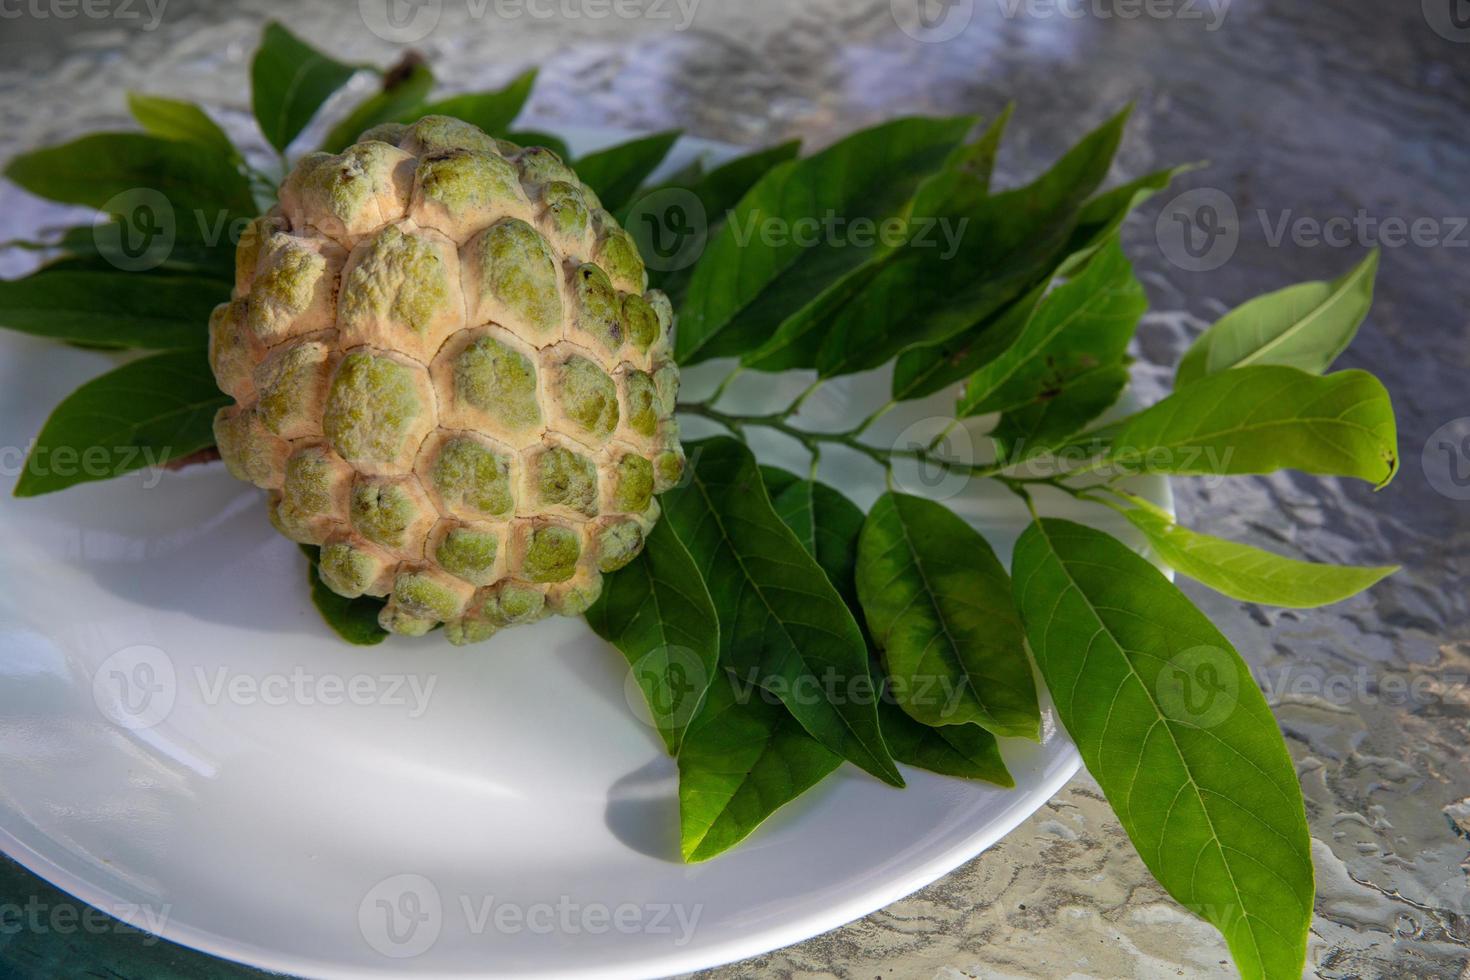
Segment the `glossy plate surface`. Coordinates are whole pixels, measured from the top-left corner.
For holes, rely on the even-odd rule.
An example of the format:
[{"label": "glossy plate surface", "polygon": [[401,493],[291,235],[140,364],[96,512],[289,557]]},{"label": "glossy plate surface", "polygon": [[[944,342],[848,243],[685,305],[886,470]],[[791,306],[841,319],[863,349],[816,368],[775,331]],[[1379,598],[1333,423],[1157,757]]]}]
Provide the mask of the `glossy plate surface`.
[{"label": "glossy plate surface", "polygon": [[[1042,744],[1004,744],[1018,787],[1011,792],[904,768],[909,788],[898,792],[847,766],[727,854],[699,866],[678,864],[675,766],[633,709],[625,662],[578,620],[555,620],[506,632],[483,646],[454,650],[436,636],[355,649],[334,639],[308,602],[303,557],[268,525],[262,496],[213,465],[165,475],[151,471],[30,500],[0,502],[0,849],[79,898],[172,940],[273,970],[319,977],[413,972],[430,976],[657,976],[710,966],[792,943],[868,913],[943,875],[999,839],[1049,798],[1078,768],[1077,752],[1048,715]],[[27,447],[54,403],[114,362],[111,356],[0,333],[0,446]],[[910,490],[944,497],[988,536],[1006,560],[1026,513],[1002,488],[905,473],[900,480]],[[806,404],[801,425],[845,429],[883,399],[887,376],[867,375],[827,386]],[[949,397],[905,407],[872,431],[874,444],[923,443],[941,428]],[[820,475],[865,507],[883,490],[882,473],[851,454],[831,453]],[[754,412],[786,404],[803,379],[752,379],[721,404]],[[1117,523],[1062,496],[1040,497],[1044,511],[1118,529]],[[806,459],[780,438],[752,439],[764,461],[804,468]],[[693,396],[708,390],[719,370],[695,370],[686,382]],[[25,450],[10,448],[2,461],[9,491]],[[1168,486],[1158,479],[1137,489],[1168,507]],[[690,142],[668,164],[674,168],[708,146]],[[583,148],[613,141],[608,133],[580,133]]]}]

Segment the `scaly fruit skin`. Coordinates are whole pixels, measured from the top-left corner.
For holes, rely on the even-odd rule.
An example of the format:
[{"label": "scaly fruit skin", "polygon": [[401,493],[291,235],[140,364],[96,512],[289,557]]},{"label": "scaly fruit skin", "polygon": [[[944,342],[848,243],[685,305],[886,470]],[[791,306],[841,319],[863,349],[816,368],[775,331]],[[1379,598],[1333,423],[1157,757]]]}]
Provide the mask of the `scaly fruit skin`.
[{"label": "scaly fruit skin", "polygon": [[602,575],[634,559],[660,510],[654,495],[677,482],[684,462],[673,415],[678,376],[671,358],[672,309],[666,297],[647,288],[643,265],[629,236],[563,162],[546,149],[514,147],[454,118],[427,117],[411,125],[376,126],[340,154],[313,153],[299,161],[281,188],[280,206],[253,222],[239,243],[234,296],[211,316],[210,355],[217,382],[236,401],[214,420],[218,447],[231,473],[267,490],[272,521],[289,539],[321,546],[321,580],[341,596],[388,596],[380,621],[390,631],[416,636],[443,622],[451,643],[472,642],[551,613],[579,614],[598,597]]}]

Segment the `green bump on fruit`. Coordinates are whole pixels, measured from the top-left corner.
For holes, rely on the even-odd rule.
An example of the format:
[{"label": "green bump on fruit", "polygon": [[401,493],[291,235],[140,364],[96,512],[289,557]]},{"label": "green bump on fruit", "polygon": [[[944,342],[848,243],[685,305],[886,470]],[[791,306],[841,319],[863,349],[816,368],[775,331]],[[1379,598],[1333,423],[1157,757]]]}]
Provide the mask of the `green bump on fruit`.
[{"label": "green bump on fruit", "polygon": [[581,550],[577,532],[570,528],[559,525],[544,525],[532,529],[522,568],[522,574],[532,582],[560,582],[571,578],[575,573]]},{"label": "green bump on fruit", "polygon": [[364,479],[353,486],[350,501],[350,513],[353,526],[365,537],[374,542],[395,549],[403,548],[409,544],[406,532],[420,515],[419,504],[402,484]]},{"label": "green bump on fruit", "polygon": [[453,361],[454,392],[466,403],[498,420],[508,428],[518,431],[541,424],[541,413],[536,393],[536,371],[531,358],[490,336],[483,336],[470,343]]},{"label": "green bump on fruit", "polygon": [[543,195],[552,224],[559,234],[571,239],[580,239],[586,234],[590,220],[590,213],[579,185],[563,181],[553,181],[544,188]]},{"label": "green bump on fruit", "polygon": [[667,341],[671,332],[674,320],[674,313],[671,300],[662,290],[650,290],[643,296],[654,311],[659,324],[660,340]]},{"label": "green bump on fruit", "polygon": [[610,573],[622,568],[632,561],[641,550],[644,542],[644,532],[636,520],[617,520],[606,525],[597,534],[598,569],[605,573]]},{"label": "green bump on fruit", "polygon": [[599,239],[596,254],[598,263],[614,281],[624,288],[642,290],[646,281],[644,264],[630,235],[623,229],[613,226],[605,231]]},{"label": "green bump on fruit", "polygon": [[429,573],[418,571],[400,573],[395,580],[391,600],[402,612],[415,619],[424,619],[434,622],[451,620],[458,616],[461,610],[461,597],[454,591]]},{"label": "green bump on fruit", "polygon": [[389,122],[376,125],[362,132],[356,142],[375,141],[397,146],[409,129],[404,123]]},{"label": "green bump on fruit", "polygon": [[378,617],[379,625],[385,630],[396,635],[409,636],[422,636],[430,632],[437,623],[435,619],[417,617],[391,602],[380,610]]},{"label": "green bump on fruit", "polygon": [[269,486],[275,474],[276,458],[282,444],[280,440],[262,426],[253,411],[238,411],[232,408],[222,408],[216,414],[213,426],[216,445],[229,472],[237,478],[261,486]]},{"label": "green bump on fruit", "polygon": [[641,513],[649,506],[654,490],[654,464],[642,456],[629,453],[621,457],[617,464],[613,502],[614,509],[623,513]]},{"label": "green bump on fruit", "polygon": [[545,147],[529,147],[522,151],[516,160],[523,182],[528,183],[543,184],[555,181],[578,183],[575,175],[571,169],[565,165],[557,154]]},{"label": "green bump on fruit", "polygon": [[671,419],[676,414],[679,385],[679,370],[671,363],[666,363],[658,368],[653,375],[654,384],[657,396],[656,407],[659,418],[663,420]]},{"label": "green bump on fruit", "polygon": [[494,580],[494,567],[499,548],[499,539],[496,533],[457,526],[446,533],[435,551],[435,559],[441,567],[457,577],[478,586],[490,585]]},{"label": "green bump on fruit", "polygon": [[558,369],[558,392],[566,414],[583,432],[600,440],[610,435],[618,423],[619,413],[616,385],[611,377],[592,361],[574,354]]},{"label": "green bump on fruit", "polygon": [[311,153],[301,159],[291,177],[318,206],[325,206],[331,216],[346,224],[350,223],[380,191],[388,188],[380,184],[380,180],[391,180],[391,171],[402,157],[401,151],[383,142],[357,142],[337,155],[321,152]]},{"label": "green bump on fruit", "polygon": [[275,228],[277,219],[269,215],[261,215],[251,220],[241,232],[236,248],[235,262],[237,287],[242,291],[247,289],[254,278],[263,244],[271,231]]},{"label": "green bump on fruit", "polygon": [[277,508],[278,522],[290,532],[290,536],[299,541],[308,540],[312,535],[309,524],[314,518],[327,517],[335,518],[336,496],[340,471],[334,465],[326,450],[315,445],[296,452],[286,463],[280,501]]},{"label": "green bump on fruit", "polygon": [[486,134],[476,126],[452,117],[440,115],[428,115],[419,119],[407,127],[406,136],[416,141],[420,148],[419,153],[428,155],[456,149],[473,150],[493,154],[498,152],[496,140]]},{"label": "green bump on fruit", "polygon": [[520,188],[518,174],[514,166],[497,154],[464,150],[453,150],[441,155],[426,157],[419,163],[417,177],[425,199],[439,203],[449,214],[459,216],[492,208],[501,202],[516,199]]},{"label": "green bump on fruit", "polygon": [[657,392],[653,378],[647,373],[637,370],[629,370],[624,374],[623,381],[625,416],[630,428],[641,435],[651,438],[656,434],[659,420]]},{"label": "green bump on fruit", "polygon": [[323,419],[323,431],[337,452],[349,461],[390,462],[398,457],[408,436],[425,407],[421,403],[412,368],[390,358],[363,351],[356,351],[345,356],[332,382]]},{"label": "green bump on fruit", "polygon": [[485,613],[488,618],[502,625],[510,625],[533,621],[542,615],[545,605],[545,596],[541,590],[512,582],[505,582],[497,589],[493,597],[486,600]]},{"label": "green bump on fruit", "polygon": [[324,369],[329,353],[323,343],[303,342],[282,350],[262,365],[262,376],[259,380],[259,399],[256,407],[262,423],[273,432],[289,436],[292,423],[312,414],[317,402]]},{"label": "green bump on fruit", "polygon": [[252,284],[246,324],[254,335],[269,343],[288,332],[292,321],[310,308],[319,282],[327,273],[327,260],[322,254],[278,237],[275,242],[287,241],[270,254]]},{"label": "green bump on fruit", "polygon": [[534,460],[535,485],[541,503],[548,506],[563,506],[590,516],[597,514],[597,468],[591,460],[564,447],[554,446],[539,453]]},{"label": "green bump on fruit", "polygon": [[560,327],[562,315],[556,260],[546,240],[528,223],[514,218],[502,220],[486,230],[478,240],[476,258],[480,264],[482,293],[493,297],[513,313],[537,336],[533,339],[549,336]]},{"label": "green bump on fruit", "polygon": [[601,574],[594,574],[582,582],[577,583],[552,594],[551,601],[553,611],[560,615],[573,616],[581,615],[600,597],[604,584]]},{"label": "green bump on fruit", "polygon": [[509,460],[475,439],[461,436],[448,440],[441,449],[431,468],[430,479],[446,506],[452,509],[464,509],[488,516],[502,516],[510,513],[514,506],[509,470]]},{"label": "green bump on fruit", "polygon": [[657,315],[651,305],[642,296],[635,294],[628,294],[623,299],[621,312],[624,335],[635,348],[645,353],[659,337],[660,329]]},{"label": "green bump on fruit", "polygon": [[588,263],[580,266],[573,274],[573,283],[578,305],[578,325],[585,331],[593,336],[601,346],[611,352],[618,350],[623,342],[623,330],[620,305],[617,293],[606,273],[595,265]]},{"label": "green bump on fruit", "polygon": [[680,449],[666,449],[655,454],[652,465],[655,479],[655,492],[663,492],[679,484],[684,472],[685,458]]},{"label": "green bump on fruit", "polygon": [[324,545],[321,549],[318,564],[318,576],[334,592],[346,598],[355,598],[364,594],[382,574],[385,564],[375,555],[344,542],[335,542]]},{"label": "green bump on fruit", "polygon": [[486,641],[501,629],[480,616],[468,616],[446,623],[444,630],[445,636],[452,645],[460,646]]},{"label": "green bump on fruit", "polygon": [[404,326],[422,337],[427,334],[436,317],[448,312],[454,297],[443,256],[430,240],[419,236],[406,234],[398,226],[389,226],[374,238],[365,254],[348,275],[342,291],[341,314],[346,323],[383,320]]}]

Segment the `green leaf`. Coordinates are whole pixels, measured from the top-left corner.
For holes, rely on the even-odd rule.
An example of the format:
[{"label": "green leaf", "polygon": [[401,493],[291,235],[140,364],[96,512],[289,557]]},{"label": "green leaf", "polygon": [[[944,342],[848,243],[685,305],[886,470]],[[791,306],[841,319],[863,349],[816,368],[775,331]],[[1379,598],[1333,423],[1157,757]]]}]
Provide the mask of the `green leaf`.
[{"label": "green leaf", "polygon": [[944,221],[886,259],[882,267],[821,326],[822,341],[814,364],[823,378],[876,368],[907,349],[942,342],[988,317],[1050,276],[1076,224],[1079,208],[1106,176],[1126,123],[1126,111],[1090,134],[1036,181],[1019,189],[984,197],[960,212],[935,208]]},{"label": "green leaf", "polygon": [[896,401],[923,398],[963,379],[998,357],[1011,343],[1055,276],[1074,276],[1120,228],[1128,213],[1163,188],[1176,176],[1195,168],[1191,164],[1153,173],[1098,195],[1084,204],[1066,246],[1060,251],[1061,260],[1037,286],[970,327],[939,343],[911,348],[898,355],[890,395]]},{"label": "green leaf", "polygon": [[676,358],[685,365],[714,357],[744,355],[769,341],[786,321],[799,318],[803,309],[819,300],[872,258],[889,249],[877,234],[858,243],[821,232],[822,222],[830,216],[849,229],[859,220],[879,226],[902,214],[923,178],[941,167],[975,121],[970,116],[950,119],[906,118],[861,131],[812,156],[775,167],[744,196],[719,234],[714,235],[695,269],[681,313]]},{"label": "green leaf", "polygon": [[381,643],[389,634],[379,624],[378,614],[387,601],[381,598],[367,595],[349,599],[335,593],[323,583],[318,574],[320,548],[302,544],[301,549],[308,559],[308,575],[312,602],[328,625],[344,640],[355,645],[369,646]]},{"label": "green leaf", "polygon": [[913,719],[931,726],[974,723],[997,735],[1038,738],[1040,719],[1036,692],[1006,572],[983,537],[959,517],[935,501],[889,491],[873,506],[863,527],[858,550],[857,585],[863,611],[878,648],[882,650],[895,700]]},{"label": "green leaf", "polygon": [[54,201],[102,208],[123,192],[146,189],[162,193],[175,213],[157,216],[158,220],[174,220],[182,229],[199,219],[216,222],[222,209],[229,216],[250,216],[256,211],[247,179],[226,159],[213,149],[142,133],[95,133],[62,145],[45,148],[15,157],[6,167],[5,175],[29,192]]},{"label": "green leaf", "polygon": [[[401,121],[410,122],[427,115],[440,115],[449,116],[473,124],[492,136],[503,136],[521,111],[529,96],[537,76],[537,69],[531,69],[518,76],[502,89],[457,95],[417,108],[405,114]],[[564,144],[552,137],[548,138],[557,145],[546,142],[548,137],[528,133],[506,137],[522,145],[545,145],[554,150],[565,149]],[[526,137],[538,137],[528,142]]]},{"label": "green leaf", "polygon": [[[233,286],[235,277],[235,244],[227,234],[222,234],[212,242],[202,235],[196,224],[177,228],[172,241],[156,234],[157,227],[148,211],[135,211],[116,215],[92,225],[74,226],[64,229],[59,240],[40,247],[61,250],[64,267],[79,270],[107,272],[129,271],[133,274],[178,274],[210,279],[222,283],[227,292]],[[156,259],[157,265],[145,270],[136,269],[137,264],[151,265]],[[62,268],[54,261],[44,267],[49,270]]]},{"label": "green leaf", "polygon": [[563,160],[570,159],[570,150],[566,143],[558,137],[548,133],[526,130],[528,131],[513,131],[506,134],[505,139],[523,147],[539,146],[550,150]]},{"label": "green leaf", "polygon": [[957,418],[1022,408],[1063,393],[1071,380],[1098,367],[1119,364],[1148,301],[1115,237],[1077,277],[1053,290],[1043,299],[1010,346],[1002,354],[970,377],[957,407]]},{"label": "green leaf", "polygon": [[163,352],[128,363],[81,386],[52,411],[33,447],[13,492],[24,498],[52,492],[80,483],[106,479],[193,453],[214,443],[212,424],[216,411],[231,401],[216,388],[204,350]]},{"label": "green leaf", "polygon": [[[945,173],[953,176],[955,180],[969,183],[969,192],[979,197],[989,193],[996,159],[1007,126],[1014,112],[1015,106],[1013,102],[1008,104],[998,117],[992,122],[976,141],[955,151],[945,167]],[[954,194],[952,187],[942,190],[936,188],[929,193]]]},{"label": "green leaf", "polygon": [[996,736],[975,724],[946,725],[931,727],[917,721],[886,697],[878,707],[885,738],[896,761],[944,775],[986,781],[1011,789],[1015,784],[1001,756]]},{"label": "green leaf", "polygon": [[1293,764],[1277,726],[1247,667],[1225,637],[1155,567],[1107,534],[1070,522],[1045,518],[1027,529],[1016,546],[1013,569],[1017,600],[1034,655],[1062,721],[1151,873],[1174,898],[1221,929],[1243,977],[1300,978],[1315,891],[1304,807]]},{"label": "green leaf", "polygon": [[339,62],[323,54],[299,39],[278,22],[272,21],[266,27],[251,66],[252,108],[261,129],[271,146],[283,154],[290,143],[309,122],[323,103],[358,71],[357,67]]},{"label": "green leaf", "polygon": [[1295,560],[1247,545],[1192,531],[1175,523],[1169,515],[1143,509],[1129,510],[1125,516],[1146,536],[1159,559],[1176,570],[1229,597],[1250,602],[1290,608],[1312,608],[1337,602],[1363,591],[1398,570],[1398,566],[1344,566]]},{"label": "green leaf", "polygon": [[1176,387],[1222,371],[1252,365],[1276,364],[1293,367],[1321,375],[1350,343],[1371,307],[1379,254],[1375,248],[1361,263],[1336,281],[1302,283],[1255,298],[1227,313],[1197,339],[1182,358],[1176,376]]},{"label": "green leaf", "polygon": [[1101,365],[1076,374],[1054,392],[1048,392],[1028,405],[1005,411],[990,434],[995,443],[998,459],[1019,462],[1062,446],[1089,422],[1113,407],[1131,380],[1125,363]]},{"label": "green leaf", "polygon": [[873,701],[849,696],[850,688],[867,682],[866,648],[855,620],[822,570],[772,508],[751,450],[733,438],[717,437],[686,445],[691,461],[686,485],[663,494],[665,516],[706,575],[706,583],[720,619],[721,660],[743,681],[756,683],[779,695],[803,727],[826,746],[894,786],[903,784],[883,743]]},{"label": "green leaf", "polygon": [[331,129],[321,147],[322,151],[337,153],[355,142],[364,131],[378,124],[397,120],[409,113],[425,99],[434,84],[432,72],[422,64],[412,64],[406,73],[392,78],[385,88],[360,102],[349,115]]},{"label": "green leaf", "polygon": [[724,675],[711,685],[703,707],[687,729],[678,759],[682,858],[690,862],[708,859],[740,842],[773,812],[819,782],[839,766],[843,758],[812,738],[776,699],[753,687],[740,688],[734,679]]},{"label": "green leaf", "polygon": [[650,718],[671,754],[677,755],[684,731],[716,675],[719,646],[719,621],[700,570],[668,522],[660,521],[648,536],[644,549],[628,566],[605,577],[602,595],[585,614],[590,627],[624,654],[649,706]]},{"label": "green leaf", "polygon": [[1158,403],[1119,424],[1104,460],[1124,471],[1196,475],[1264,474],[1285,468],[1312,474],[1355,477],[1382,487],[1394,477],[1399,463],[1394,415],[1387,391],[1374,376],[1356,369],[1319,377],[1291,367],[1262,366],[1237,369],[1205,377],[1178,390]]},{"label": "green leaf", "polygon": [[[678,175],[655,188],[640,193],[625,210],[625,225],[637,244],[642,255],[652,263],[648,269],[650,286],[665,291],[677,308],[682,305],[698,254],[708,241],[720,233],[729,211],[734,208],[757,181],[773,168],[796,156],[800,148],[800,141],[791,141],[733,159],[691,181],[681,182]],[[703,221],[685,211],[681,201],[655,197],[644,203],[644,196],[675,187],[689,190],[697,199],[703,212]],[[685,249],[690,249],[689,264],[666,270],[658,268],[660,257],[665,263],[685,259]]]},{"label": "green leaf", "polygon": [[601,200],[604,208],[611,212],[619,212],[633,197],[644,180],[658,167],[680,136],[680,131],[671,130],[627,142],[591,153],[576,161],[574,168],[580,180],[594,191]]},{"label": "green leaf", "polygon": [[215,305],[229,299],[229,285],[217,280],[150,273],[129,273],[117,271],[69,271],[45,269],[19,280],[0,280],[0,326],[26,333],[70,342],[156,349],[203,347],[208,343],[207,321]]},{"label": "green leaf", "polygon": [[894,402],[922,398],[965,379],[1003,354],[1019,335],[1050,286],[1048,279],[967,330],[941,343],[913,348],[904,352],[897,358],[891,385],[891,396]]},{"label": "green leaf", "polygon": [[[776,511],[823,568],[862,626],[862,610],[857,596],[856,577],[858,545],[865,518],[862,510],[836,490],[814,480],[804,480],[784,470],[763,466],[760,471],[768,491],[773,494]],[[946,775],[991,781],[1010,788],[1014,784],[1000,755],[996,737],[975,725],[948,725],[933,729],[910,718],[887,691],[886,679],[874,651],[870,650],[870,666],[882,732],[895,760]]]},{"label": "green leaf", "polygon": [[1187,164],[1151,173],[1097,195],[1084,204],[1078,216],[1077,224],[1063,253],[1067,256],[1057,270],[1057,275],[1070,276],[1076,274],[1108,240],[1117,233],[1131,212],[1170,184],[1174,178],[1197,169],[1199,164]]},{"label": "green leaf", "polygon": [[238,158],[238,152],[228,136],[198,105],[185,101],[133,92],[128,92],[127,97],[128,107],[133,116],[148,132],[167,139],[180,140],[215,150],[230,159]]}]

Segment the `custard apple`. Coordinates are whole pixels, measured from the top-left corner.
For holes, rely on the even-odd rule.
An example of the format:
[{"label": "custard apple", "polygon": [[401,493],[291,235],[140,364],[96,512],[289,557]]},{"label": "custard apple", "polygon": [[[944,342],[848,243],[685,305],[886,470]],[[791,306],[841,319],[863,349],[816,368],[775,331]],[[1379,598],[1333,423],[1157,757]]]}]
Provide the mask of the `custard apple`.
[{"label": "custard apple", "polygon": [[429,116],[412,124],[376,126],[340,154],[313,153],[300,160],[282,184],[279,206],[253,222],[239,241],[234,298],[213,311],[209,355],[218,385],[236,401],[214,419],[218,449],[232,474],[267,490],[272,521],[291,540],[320,546],[319,575],[340,596],[388,596],[379,620],[388,631],[417,636],[444,622],[451,643],[478,641],[509,625],[585,610],[601,592],[602,575],[633,560],[660,511],[654,495],[679,481],[684,461],[673,416],[679,376],[671,358],[673,312],[667,296],[647,289],[644,265],[632,240],[568,166],[546,148],[516,146],[451,117]]}]

